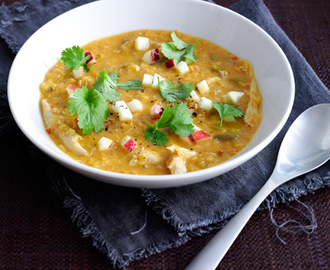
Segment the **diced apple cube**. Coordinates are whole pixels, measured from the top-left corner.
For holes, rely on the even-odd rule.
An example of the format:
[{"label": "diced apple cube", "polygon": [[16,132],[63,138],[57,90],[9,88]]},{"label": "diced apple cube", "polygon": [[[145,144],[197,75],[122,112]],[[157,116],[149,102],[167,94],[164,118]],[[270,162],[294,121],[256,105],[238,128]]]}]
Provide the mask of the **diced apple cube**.
[{"label": "diced apple cube", "polygon": [[151,106],[150,113],[152,115],[162,115],[162,114],[164,110],[165,109],[161,106],[157,104],[155,104],[152,108]]},{"label": "diced apple cube", "polygon": [[146,50],[149,46],[149,39],[145,37],[138,37],[137,39],[136,37],[135,44],[135,48],[138,50]]},{"label": "diced apple cube", "polygon": [[109,150],[113,144],[113,140],[110,139],[105,137],[102,137],[98,142],[98,149],[101,151]]},{"label": "diced apple cube", "polygon": [[160,75],[156,73],[155,72],[153,79],[153,81],[151,87],[153,88],[157,88],[159,87],[158,83],[163,80],[165,80],[165,78]]},{"label": "diced apple cube", "polygon": [[231,102],[236,103],[244,94],[244,92],[234,91],[232,91],[228,93],[225,96],[226,100],[227,98],[229,102]]},{"label": "diced apple cube", "polygon": [[201,94],[205,94],[205,93],[209,92],[209,87],[206,81],[207,80],[204,80],[202,81],[197,84],[197,88]]},{"label": "diced apple cube", "polygon": [[74,94],[74,92],[76,89],[80,89],[80,87],[75,85],[69,84],[66,88],[67,91],[69,95],[69,98],[72,98]]},{"label": "diced apple cube", "polygon": [[118,114],[120,121],[125,121],[132,120],[133,116],[130,110],[128,108],[124,110],[120,110]]},{"label": "diced apple cube", "polygon": [[115,112],[118,113],[119,119],[121,121],[123,121],[132,120],[133,116],[129,108],[124,101],[117,101],[112,107]]},{"label": "diced apple cube", "polygon": [[150,87],[152,85],[154,76],[149,74],[144,74],[142,82],[142,86],[145,86]]},{"label": "diced apple cube", "polygon": [[171,68],[175,66],[175,62],[174,59],[171,59],[165,62],[166,69],[167,68]]},{"label": "diced apple cube", "polygon": [[95,61],[95,59],[92,53],[93,52],[87,51],[89,52],[85,52],[85,57],[89,55],[91,57],[85,62],[88,63],[94,63]]},{"label": "diced apple cube", "polygon": [[209,110],[213,107],[212,105],[212,101],[209,99],[205,97],[202,97],[200,101],[199,102],[200,109],[201,108],[205,110]]},{"label": "diced apple cube", "polygon": [[138,110],[142,109],[142,104],[139,100],[135,99],[133,100],[127,104],[129,108],[132,111],[130,112],[134,112]]},{"label": "diced apple cube", "polygon": [[127,105],[126,104],[124,101],[118,101],[114,103],[116,104],[112,106],[113,111],[116,111],[114,112],[119,113],[119,111],[120,107],[124,107],[123,108]]},{"label": "diced apple cube", "polygon": [[205,139],[211,137],[210,135],[205,132],[200,130],[201,131],[196,131],[191,134],[191,135],[196,142],[200,140]]},{"label": "diced apple cube", "polygon": [[194,100],[195,101],[199,101],[200,99],[195,90],[194,90],[190,92],[190,98]]},{"label": "diced apple cube", "polygon": [[77,70],[73,70],[74,77],[77,79],[78,78],[82,76],[83,74],[83,66],[82,66]]},{"label": "diced apple cube", "polygon": [[149,64],[151,64],[159,60],[160,56],[159,54],[159,50],[156,48],[157,49],[153,49],[146,52],[143,57],[143,61]]},{"label": "diced apple cube", "polygon": [[127,151],[130,152],[136,148],[137,146],[137,145],[133,139],[131,137],[127,136],[122,140],[121,145],[126,148]]},{"label": "diced apple cube", "polygon": [[176,65],[175,68],[182,74],[183,74],[189,71],[189,68],[186,62],[182,61]]}]

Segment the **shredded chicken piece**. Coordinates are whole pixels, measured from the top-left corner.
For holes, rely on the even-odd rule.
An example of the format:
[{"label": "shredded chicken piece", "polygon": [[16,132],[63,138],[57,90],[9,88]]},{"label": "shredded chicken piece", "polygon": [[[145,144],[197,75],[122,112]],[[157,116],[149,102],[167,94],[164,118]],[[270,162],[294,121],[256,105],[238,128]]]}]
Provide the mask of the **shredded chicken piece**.
[{"label": "shredded chicken piece", "polygon": [[142,149],[143,150],[136,150],[130,153],[132,156],[132,158],[129,163],[131,166],[140,165],[144,165],[153,164],[158,162],[161,160],[161,156],[156,152]]},{"label": "shredded chicken piece", "polygon": [[60,139],[61,139],[65,146],[66,146],[76,153],[80,155],[86,155],[87,151],[80,145],[78,141],[81,137],[76,133],[74,129],[71,128],[64,124],[60,126],[55,128],[56,120],[57,122],[56,116],[52,114],[51,109],[51,107],[46,99],[42,99],[44,100],[41,100],[41,107],[47,128],[51,128],[54,133],[55,131]]},{"label": "shredded chicken piece", "polygon": [[170,150],[173,154],[170,158],[166,163],[167,167],[171,170],[171,174],[180,174],[188,172],[185,163],[186,165],[186,160],[195,155],[196,155],[196,152],[187,150],[187,149],[180,147],[176,145],[171,145],[173,146],[166,147],[166,149]]},{"label": "shredded chicken piece", "polygon": [[247,109],[245,113],[244,120],[247,124],[252,126],[254,121],[253,121],[255,113],[259,113],[259,108],[261,104],[261,99],[260,101],[257,97],[257,85],[255,80],[253,78],[251,85],[250,92],[249,90],[250,98]]}]

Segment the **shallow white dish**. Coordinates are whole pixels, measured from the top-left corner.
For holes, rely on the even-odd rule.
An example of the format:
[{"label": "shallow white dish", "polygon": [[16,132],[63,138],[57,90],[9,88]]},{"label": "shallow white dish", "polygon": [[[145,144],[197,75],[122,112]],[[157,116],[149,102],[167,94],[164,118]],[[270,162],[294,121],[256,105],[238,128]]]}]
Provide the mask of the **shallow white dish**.
[{"label": "shallow white dish", "polygon": [[[180,186],[199,182],[227,172],[239,166],[254,156],[271,142],[282,128],[291,112],[294,98],[294,80],[292,70],[286,57],[280,48],[270,36],[256,25],[242,16],[218,5],[196,0],[104,0],[91,3],[72,10],[54,19],[41,28],[26,42],[17,55],[11,68],[8,83],[8,95],[11,111],[19,127],[32,143],[45,153],[58,162],[75,171],[91,178],[118,185],[137,187],[158,188]],[[220,165],[200,171],[178,175],[150,176],[140,176],[108,172],[90,167],[76,162],[61,151],[50,139],[46,133],[39,107],[39,85],[43,80],[45,74],[50,67],[55,64],[63,49],[75,45],[82,45],[99,38],[119,33],[139,29],[159,29],[176,30],[209,40],[227,49],[241,58],[249,60],[253,65],[263,98],[263,119],[260,127],[251,143],[237,156]]]}]

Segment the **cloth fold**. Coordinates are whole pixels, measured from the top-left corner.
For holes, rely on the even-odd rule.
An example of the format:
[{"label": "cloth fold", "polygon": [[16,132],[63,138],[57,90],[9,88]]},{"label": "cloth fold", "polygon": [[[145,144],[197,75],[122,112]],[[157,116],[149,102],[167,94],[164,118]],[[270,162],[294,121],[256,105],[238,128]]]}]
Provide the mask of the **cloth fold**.
[{"label": "cloth fold", "polygon": [[[269,177],[274,167],[279,146],[288,128],[297,116],[312,105],[330,102],[330,93],[318,78],[306,61],[275,21],[262,0],[242,0],[230,8],[255,22],[273,37],[288,57],[294,73],[296,86],[296,97],[292,112],[284,128],[271,144],[255,157],[238,168],[226,174],[204,182],[179,188],[159,189],[138,189],[114,186],[83,177],[63,167],[51,160],[29,143],[31,157],[48,168],[48,174],[44,177],[50,180],[54,190],[63,201],[63,206],[72,209],[72,220],[80,227],[83,236],[91,238],[95,247],[105,254],[111,261],[114,267],[123,267],[133,261],[183,244],[193,237],[220,228],[252,198]],[[6,82],[10,66],[14,56],[9,52],[8,46],[15,54],[31,34],[52,18],[72,8],[93,1],[83,0],[59,1],[30,0],[8,7],[4,6],[0,7],[0,48],[9,53],[0,55],[0,61],[5,64],[0,67],[0,135],[5,136],[11,131],[16,129],[6,102]],[[264,202],[259,209],[275,207],[277,203],[293,200],[308,193],[330,185],[330,163],[327,163],[317,170],[293,180],[274,191]]]}]

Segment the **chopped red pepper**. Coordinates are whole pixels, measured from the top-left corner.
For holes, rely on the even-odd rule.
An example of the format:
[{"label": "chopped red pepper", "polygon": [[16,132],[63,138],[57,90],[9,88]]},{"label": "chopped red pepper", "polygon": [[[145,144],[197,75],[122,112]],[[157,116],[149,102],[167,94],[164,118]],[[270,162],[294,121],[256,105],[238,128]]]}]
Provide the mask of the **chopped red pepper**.
[{"label": "chopped red pepper", "polygon": [[233,60],[238,60],[238,57],[236,56],[231,59]]},{"label": "chopped red pepper", "polygon": [[196,143],[191,136],[185,136],[187,137],[182,137],[183,139],[187,141],[193,145]]},{"label": "chopped red pepper", "polygon": [[51,128],[47,128],[46,131],[48,134],[51,134]]}]

